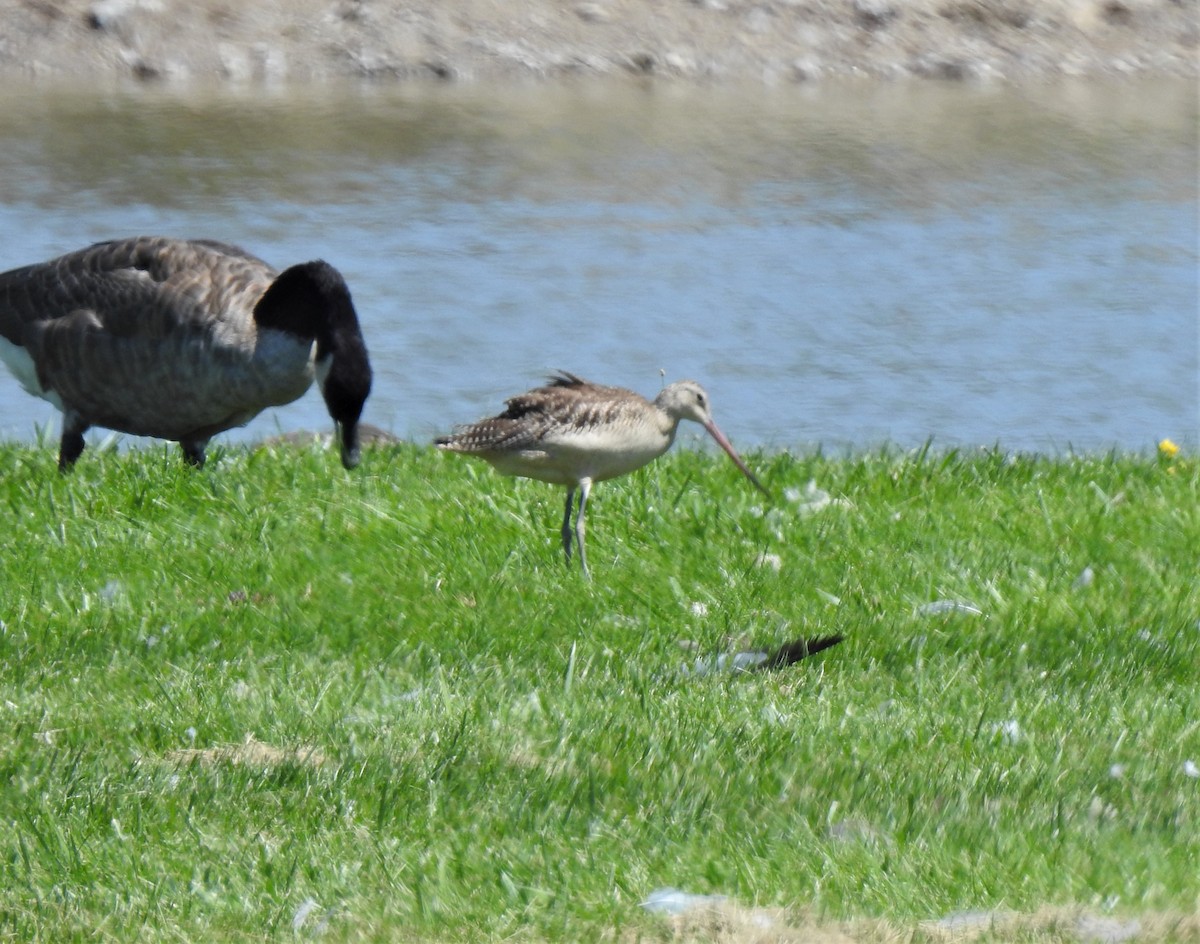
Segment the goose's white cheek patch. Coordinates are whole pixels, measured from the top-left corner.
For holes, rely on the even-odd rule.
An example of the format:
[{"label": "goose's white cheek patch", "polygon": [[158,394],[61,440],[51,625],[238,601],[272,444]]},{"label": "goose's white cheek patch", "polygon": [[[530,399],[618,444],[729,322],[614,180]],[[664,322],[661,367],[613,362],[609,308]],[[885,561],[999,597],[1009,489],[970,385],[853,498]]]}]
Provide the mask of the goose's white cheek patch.
[{"label": "goose's white cheek patch", "polygon": [[332,365],[333,356],[328,354],[323,358],[314,361],[315,374],[315,378],[320,390],[324,391],[326,381]]}]

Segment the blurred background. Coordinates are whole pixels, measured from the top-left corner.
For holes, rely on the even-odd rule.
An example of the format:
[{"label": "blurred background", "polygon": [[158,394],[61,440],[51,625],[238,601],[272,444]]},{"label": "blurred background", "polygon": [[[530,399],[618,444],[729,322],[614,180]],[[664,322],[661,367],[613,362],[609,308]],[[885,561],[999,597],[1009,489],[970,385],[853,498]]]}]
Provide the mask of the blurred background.
[{"label": "blurred background", "polygon": [[[271,89],[21,86],[0,89],[0,270],[39,261],[99,240],[138,233],[206,237],[235,243],[280,267],[320,256],[341,269],[351,286],[375,364],[376,382],[365,420],[418,442],[498,410],[504,400],[558,368],[653,396],[663,382],[688,377],[707,385],[718,422],[740,448],[858,450],[882,445],[991,446],[1020,451],[1149,450],[1164,436],[1194,450],[1200,441],[1196,91],[1190,79],[1092,80],[1027,86],[924,82],[716,87],[613,80],[548,84],[376,86],[336,82]],[[24,440],[59,429],[58,413],[1,372],[0,437]],[[248,441],[330,423],[316,390],[216,441]]]}]

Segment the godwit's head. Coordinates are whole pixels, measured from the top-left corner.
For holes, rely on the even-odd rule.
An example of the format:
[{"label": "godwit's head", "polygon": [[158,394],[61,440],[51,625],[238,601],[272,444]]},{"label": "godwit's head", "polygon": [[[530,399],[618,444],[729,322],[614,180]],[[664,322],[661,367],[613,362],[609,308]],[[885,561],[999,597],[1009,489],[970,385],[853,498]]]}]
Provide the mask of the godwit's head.
[{"label": "godwit's head", "polygon": [[716,425],[712,417],[709,397],[705,390],[695,381],[685,380],[669,384],[656,396],[655,405],[676,422],[684,418],[701,424],[728,455],[743,474],[766,496],[770,494],[746,465],[729,441]]}]

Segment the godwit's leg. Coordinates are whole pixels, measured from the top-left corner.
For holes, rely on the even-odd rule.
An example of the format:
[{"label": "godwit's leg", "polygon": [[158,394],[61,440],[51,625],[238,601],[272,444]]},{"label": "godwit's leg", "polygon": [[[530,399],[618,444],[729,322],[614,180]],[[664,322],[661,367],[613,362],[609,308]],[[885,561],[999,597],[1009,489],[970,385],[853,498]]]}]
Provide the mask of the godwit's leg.
[{"label": "godwit's leg", "polygon": [[60,442],[60,452],[58,465],[60,472],[65,472],[72,466],[82,453],[85,447],[84,434],[90,425],[82,420],[78,413],[72,410],[65,410],[63,416],[63,429]]},{"label": "godwit's leg", "polygon": [[565,505],[564,516],[561,533],[566,563],[569,565],[571,554],[571,538],[572,534],[571,525],[571,519],[573,500],[575,489],[572,485],[567,491]]},{"label": "godwit's leg", "polygon": [[575,537],[584,576],[590,580],[590,574],[586,560],[585,531],[585,517],[586,505],[592,483],[590,479],[584,478],[580,484],[580,495],[578,511],[575,526]]}]

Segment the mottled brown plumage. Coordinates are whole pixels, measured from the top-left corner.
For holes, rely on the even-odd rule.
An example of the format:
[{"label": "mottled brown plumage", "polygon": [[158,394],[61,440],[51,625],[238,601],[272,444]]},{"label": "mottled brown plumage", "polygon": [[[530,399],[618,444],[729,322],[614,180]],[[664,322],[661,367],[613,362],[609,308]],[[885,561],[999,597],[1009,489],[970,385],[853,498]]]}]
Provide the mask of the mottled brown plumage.
[{"label": "mottled brown plumage", "polygon": [[766,492],[712,420],[707,394],[694,380],[671,383],[652,402],[628,389],[591,383],[562,371],[543,386],[507,399],[504,413],[458,429],[452,434],[435,440],[439,448],[473,455],[490,463],[502,474],[526,477],[566,486],[567,492],[562,531],[564,554],[570,560],[572,531],[570,523],[574,492],[581,492],[574,533],[584,574],[588,574],[585,545],[585,510],[592,483],[618,477],[651,462],[672,445],[680,420],[689,419],[702,424],[755,486]]},{"label": "mottled brown plumage", "polygon": [[188,460],[202,465],[206,443],[215,434],[247,422],[263,409],[295,400],[317,379],[341,434],[343,461],[349,468],[358,461],[358,422],[371,382],[369,361],[349,292],[338,271],[323,262],[310,262],[279,272],[241,249],[213,241],[137,237],[97,244],[43,263],[0,273],[0,354],[27,391],[56,404],[64,413],[60,468],[69,467],[83,450],[83,432],[92,425],[180,442]]}]

